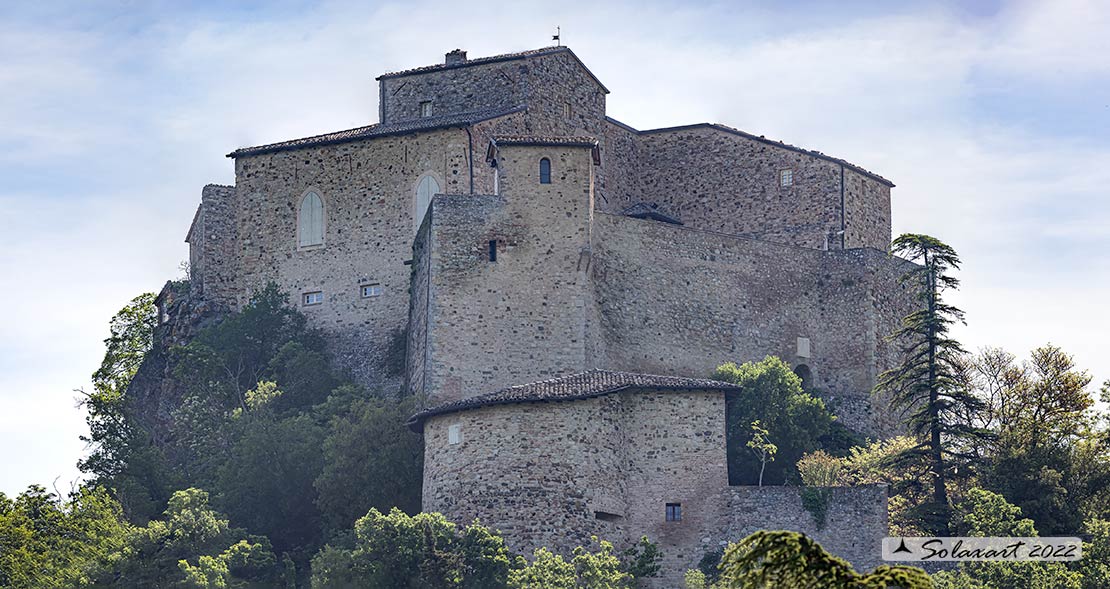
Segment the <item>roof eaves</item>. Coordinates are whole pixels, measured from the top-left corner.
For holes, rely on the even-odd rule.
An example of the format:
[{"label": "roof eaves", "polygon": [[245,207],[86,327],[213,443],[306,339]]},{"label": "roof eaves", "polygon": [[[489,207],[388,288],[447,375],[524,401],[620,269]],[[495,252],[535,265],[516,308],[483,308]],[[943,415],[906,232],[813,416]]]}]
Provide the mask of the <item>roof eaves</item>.
[{"label": "roof eaves", "polygon": [[[468,119],[450,119],[443,123],[374,133],[374,130],[383,127],[380,123],[351,129],[301,138],[254,147],[240,148],[230,153],[225,157],[234,158],[294,150],[298,149],[348,143],[370,138],[389,137],[456,127],[461,128],[524,111],[526,107],[522,105],[510,109]],[[344,134],[344,135],[330,139],[314,139]],[[415,121],[402,121],[401,124]]]}]

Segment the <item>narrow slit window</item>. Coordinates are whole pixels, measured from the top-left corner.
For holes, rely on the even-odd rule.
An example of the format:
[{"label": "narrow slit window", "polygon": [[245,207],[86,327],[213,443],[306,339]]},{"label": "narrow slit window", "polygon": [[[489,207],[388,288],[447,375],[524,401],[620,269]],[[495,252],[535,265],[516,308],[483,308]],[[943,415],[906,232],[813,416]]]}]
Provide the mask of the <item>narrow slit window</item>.
[{"label": "narrow slit window", "polygon": [[793,173],[792,169],[785,169],[780,171],[780,185],[783,187],[787,187],[792,186],[794,182]]},{"label": "narrow slit window", "polygon": [[307,306],[312,305],[317,305],[321,304],[324,300],[324,296],[322,292],[318,291],[311,292],[307,292],[303,294],[303,304]]},{"label": "narrow slit window", "polygon": [[681,521],[682,517],[681,503],[666,503],[666,521],[673,522]]},{"label": "narrow slit window", "polygon": [[451,424],[448,429],[448,441],[449,445],[456,445],[461,443],[461,424]]},{"label": "narrow slit window", "polygon": [[488,243],[488,256],[490,262],[497,262],[497,240],[490,240]]},{"label": "narrow slit window", "polygon": [[565,103],[564,104],[564,110],[563,114],[564,118],[570,118],[572,110],[571,109],[571,103],[567,102]]},{"label": "narrow slit window", "polygon": [[421,101],[419,106],[420,110],[420,116],[423,118],[430,117],[432,114],[432,101]]},{"label": "narrow slit window", "polygon": [[551,161],[547,158],[542,158],[539,163],[539,180],[541,184],[551,184]]},{"label": "narrow slit window", "polygon": [[368,298],[377,297],[382,294],[382,288],[380,284],[375,283],[373,284],[365,284],[360,287],[361,295],[362,298]]}]

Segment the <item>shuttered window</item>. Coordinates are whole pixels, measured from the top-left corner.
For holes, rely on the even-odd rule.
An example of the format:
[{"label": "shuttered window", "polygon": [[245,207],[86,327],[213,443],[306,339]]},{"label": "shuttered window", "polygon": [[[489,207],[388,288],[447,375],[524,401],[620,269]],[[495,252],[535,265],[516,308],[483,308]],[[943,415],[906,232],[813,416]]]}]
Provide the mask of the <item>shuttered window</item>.
[{"label": "shuttered window", "polygon": [[414,231],[418,230],[421,224],[429,206],[433,196],[440,192],[440,187],[437,181],[431,175],[426,175],[420,181],[417,188],[415,209],[414,226]]},{"label": "shuttered window", "polygon": [[314,192],[309,192],[302,200],[299,212],[298,225],[298,231],[299,247],[305,247],[323,244],[324,228],[324,209],[322,200],[319,195]]}]

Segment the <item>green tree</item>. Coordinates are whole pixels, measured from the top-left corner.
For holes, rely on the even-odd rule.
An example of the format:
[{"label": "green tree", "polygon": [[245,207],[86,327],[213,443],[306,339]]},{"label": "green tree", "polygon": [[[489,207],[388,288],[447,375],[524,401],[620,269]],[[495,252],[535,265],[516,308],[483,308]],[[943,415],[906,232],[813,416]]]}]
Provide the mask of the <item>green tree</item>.
[{"label": "green tree", "polygon": [[90,446],[89,455],[78,462],[78,467],[93,478],[90,483],[115,490],[127,515],[138,520],[152,514],[156,503],[168,496],[174,476],[165,468],[165,459],[151,443],[150,432],[132,418],[132,400],[127,396],[128,389],[141,364],[154,347],[154,333],[158,323],[154,293],[144,293],[131,300],[109,322],[110,335],[105,341],[105,354],[100,366],[92,376],[92,391],[79,391],[90,434],[80,438]]},{"label": "green tree", "polygon": [[800,378],[780,359],[770,356],[759,362],[739,365],[728,363],[718,367],[712,378],[738,385],[742,390],[728,395],[727,402],[729,484],[758,484],[764,464],[746,448],[752,436],[751,422],[758,420],[761,427],[767,430],[767,439],[775,441],[779,460],[766,466],[764,480],[770,485],[780,485],[797,478],[795,464],[802,455],[819,447],[821,437],[828,432],[835,419],[827,410],[822,400],[802,391]]},{"label": "green tree", "polygon": [[162,519],[150,522],[146,527],[134,529],[121,549],[110,557],[110,565],[102,569],[93,586],[139,588],[184,586],[205,587],[261,587],[278,585],[284,573],[271,550],[269,540],[264,537],[247,535],[245,530],[230,527],[229,520],[209,507],[207,492],[192,488],[173,493]]},{"label": "green tree", "polygon": [[830,554],[812,539],[798,532],[761,530],[728,547],[720,565],[722,572],[719,583],[722,587],[740,589],[763,589],[769,587],[820,587],[824,589],[854,589],[896,587],[903,589],[928,589],[933,587],[929,577],[922,569],[903,566],[880,566],[870,573],[862,574],[855,572],[849,563]]},{"label": "green tree", "polygon": [[889,397],[893,407],[907,413],[906,424],[919,440],[919,444],[901,454],[900,461],[907,464],[920,463],[928,466],[932,499],[921,509],[921,522],[927,531],[943,534],[947,529],[949,506],[948,485],[960,464],[968,461],[961,441],[984,436],[983,430],[970,426],[958,416],[981,411],[983,403],[963,386],[961,361],[965,352],[958,342],[950,337],[950,326],[963,319],[963,311],[942,301],[942,293],[958,287],[959,281],[948,273],[959,268],[960,259],[951,247],[928,235],[904,234],[892,242],[892,252],[916,263],[901,279],[916,290],[921,307],[903,319],[901,327],[890,338],[899,343],[901,363],[881,375],[875,389],[876,396]]},{"label": "green tree", "polygon": [[356,542],[353,550],[327,546],[313,559],[312,587],[317,588],[362,587],[369,588],[412,588],[467,587],[471,588],[502,587],[507,583],[510,566],[509,553],[501,537],[476,523],[469,526],[460,534],[456,526],[439,514],[421,513],[412,517],[395,508],[387,515],[373,508],[355,523]]},{"label": "green tree", "polygon": [[1079,531],[1086,512],[1101,502],[1100,495],[1110,481],[1105,439],[1096,429],[1098,416],[1093,410],[1094,401],[1087,389],[1091,376],[1076,367],[1072,357],[1057,347],[1048,345],[1033,350],[1029,361],[1019,364],[1014,356],[1000,349],[985,349],[969,361],[968,381],[985,406],[976,425],[989,429],[994,435],[991,443],[978,445],[977,451],[982,467],[981,485],[1002,494],[1036,521],[1039,528],[1050,534],[1073,534]]},{"label": "green tree", "polygon": [[106,565],[112,553],[122,548],[131,529],[123,519],[120,506],[104,488],[81,487],[64,502],[40,486],[32,486],[12,500],[0,492],[0,586],[14,589],[52,587],[74,587],[86,585],[99,568]]},{"label": "green tree", "polygon": [[758,486],[762,486],[764,473],[768,463],[774,461],[778,448],[775,444],[771,443],[768,439],[769,431],[760,426],[760,421],[756,420],[751,423],[751,439],[747,442],[746,446],[753,452],[760,463],[760,468],[758,482]]},{"label": "green tree", "polygon": [[[395,506],[412,515],[420,511],[423,455],[423,443],[420,435],[410,430],[405,424],[408,417],[418,410],[415,398],[371,398],[352,386],[335,392],[336,405],[347,409],[328,418],[327,435],[323,442],[323,467],[314,483],[317,494],[316,502],[330,530],[349,529],[357,519],[373,508],[386,513]],[[345,395],[350,395],[352,400],[340,401]]]},{"label": "green tree", "polygon": [[[1020,561],[968,561],[960,563],[957,571],[947,571],[934,575],[937,586],[946,589],[970,587],[1028,589],[1080,589],[1082,578],[1079,573],[1069,570],[1065,564],[1060,562]],[[971,488],[953,510],[953,527],[956,534],[971,536],[995,536],[1034,537],[1039,535],[1031,519],[1022,517],[1021,509],[1007,502],[1001,495],[983,489]]]}]

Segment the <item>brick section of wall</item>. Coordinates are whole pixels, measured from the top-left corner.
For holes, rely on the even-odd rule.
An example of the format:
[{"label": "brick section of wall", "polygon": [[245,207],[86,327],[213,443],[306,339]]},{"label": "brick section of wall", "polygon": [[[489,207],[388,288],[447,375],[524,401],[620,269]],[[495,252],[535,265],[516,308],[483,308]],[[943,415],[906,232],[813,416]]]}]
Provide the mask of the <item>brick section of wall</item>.
[{"label": "brick section of wall", "polygon": [[[598,302],[603,369],[705,378],[722,362],[758,361],[767,355],[778,355],[793,366],[804,364],[812,370],[815,387],[836,400],[843,420],[849,426],[869,434],[887,431],[888,416],[870,412],[870,391],[878,374],[893,363],[892,347],[885,340],[913,303],[897,283],[901,263],[873,250],[821,251],[690,229],[657,222],[599,213],[595,217],[593,258],[594,298]],[[811,358],[798,356],[797,338],[809,338]]]},{"label": "brick section of wall", "polygon": [[207,185],[202,189],[201,202],[186,240],[190,246],[190,282],[192,294],[222,306],[230,306],[235,302],[238,277],[238,267],[236,253],[238,238],[236,223],[237,193],[234,187],[218,185]]},{"label": "brick section of wall", "polygon": [[[403,263],[412,256],[416,188],[422,176],[433,175],[443,192],[468,192],[470,139],[462,128],[445,130],[242,158],[237,159],[239,281],[237,287],[237,303],[244,304],[252,292],[272,280],[291,295],[291,302],[307,315],[312,325],[325,331],[331,341],[336,361],[359,381],[372,387],[400,388],[403,374],[404,335],[409,309],[410,268]],[[323,247],[303,249],[297,246],[297,217],[301,200],[308,190],[316,191],[324,201],[325,231]],[[301,306],[303,292],[322,291],[325,299],[321,305]],[[381,284],[381,297],[361,298],[360,285]]]},{"label": "brick section of wall", "polygon": [[[798,487],[728,487],[724,430],[724,395],[716,391],[630,391],[585,400],[494,406],[433,417],[425,423],[425,463],[423,509],[441,512],[460,524],[476,519],[503,532],[512,550],[528,554],[542,545],[567,554],[595,534],[624,548],[646,533],[664,552],[662,576],[650,584],[660,587],[680,587],[683,571],[695,567],[704,554],[759,529],[793,529],[816,537],[827,549],[861,567],[874,566],[887,528],[885,487],[844,488],[833,491],[826,528],[818,530],[812,516],[801,507]],[[665,503],[682,503],[682,522],[665,521]],[[448,444],[448,428],[458,424],[462,443]]]},{"label": "brick section of wall", "polygon": [[[431,248],[425,250],[430,269],[427,353],[431,359],[423,383],[433,405],[513,385],[586,370],[589,232],[592,213],[592,162],[589,148],[565,147],[502,147],[499,160],[500,187],[504,196],[445,196],[434,199],[431,220]],[[538,183],[538,164],[544,156],[552,161],[552,183]],[[497,242],[497,262],[489,261],[489,241]]]}]

